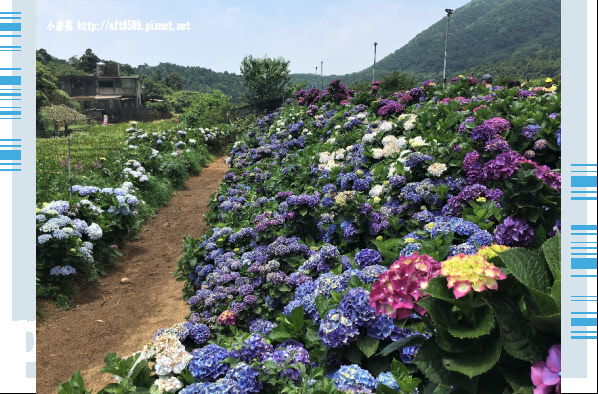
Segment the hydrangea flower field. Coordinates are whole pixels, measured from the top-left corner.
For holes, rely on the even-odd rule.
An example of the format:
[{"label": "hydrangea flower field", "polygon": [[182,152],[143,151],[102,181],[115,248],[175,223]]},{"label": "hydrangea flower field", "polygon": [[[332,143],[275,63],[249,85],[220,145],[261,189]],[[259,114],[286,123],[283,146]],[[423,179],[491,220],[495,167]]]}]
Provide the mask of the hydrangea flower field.
[{"label": "hydrangea flower field", "polygon": [[[472,77],[455,77],[444,91],[428,80],[419,87],[381,99],[375,82],[371,92],[351,92],[337,79],[324,90],[299,91],[280,108],[242,131],[228,157],[229,168],[205,218],[212,227],[202,239],[187,237],[176,273],[191,313],[178,325],[157,330],[152,342],[128,358],[107,354],[103,371],[115,375],[116,382],[104,388],[101,393],[151,392],[206,393],[534,393],[560,392],[560,93],[501,88],[483,89]],[[80,211],[92,215],[92,205],[104,210],[109,205],[129,213],[136,209],[134,194],[127,183],[111,190],[81,188],[88,203],[79,203]],[[95,216],[85,216],[85,222],[63,223],[91,237]],[[82,379],[77,373],[58,392],[84,392]],[[54,202],[55,217],[60,220],[61,202]]]},{"label": "hydrangea flower field", "polygon": [[174,189],[180,189],[190,174],[197,174],[210,158],[209,151],[220,148],[233,138],[235,128],[219,129],[193,129],[173,131],[149,124],[154,133],[129,128],[126,133],[111,132],[98,135],[73,135],[73,154],[71,158],[72,184],[72,197],[69,193],[68,166],[65,138],[38,141],[37,195],[38,205],[36,209],[37,249],[37,296],[54,299],[59,306],[68,306],[76,290],[76,284],[97,280],[116,259],[119,244],[138,230],[145,219],[168,201]]}]

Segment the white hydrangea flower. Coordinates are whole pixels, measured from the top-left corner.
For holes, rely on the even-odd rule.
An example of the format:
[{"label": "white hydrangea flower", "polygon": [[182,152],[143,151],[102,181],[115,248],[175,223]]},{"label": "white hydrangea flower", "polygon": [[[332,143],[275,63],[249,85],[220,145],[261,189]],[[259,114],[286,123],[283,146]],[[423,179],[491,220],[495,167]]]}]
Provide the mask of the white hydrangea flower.
[{"label": "white hydrangea flower", "polygon": [[319,162],[323,164],[324,164],[331,160],[335,160],[329,152],[320,152],[319,155]]},{"label": "white hydrangea flower", "polygon": [[446,164],[442,163],[434,163],[428,167],[428,172],[433,175],[438,177],[439,176],[443,174],[447,169],[447,168]]},{"label": "white hydrangea flower", "polygon": [[390,144],[385,145],[382,151],[383,151],[383,155],[386,157],[388,157],[396,153],[398,153],[401,151],[397,144],[393,143],[388,143]]},{"label": "white hydrangea flower", "polygon": [[384,186],[382,185],[376,185],[372,187],[372,188],[369,192],[370,197],[380,197],[384,192]]},{"label": "white hydrangea flower", "polygon": [[103,233],[101,227],[96,223],[92,223],[87,229],[87,234],[91,240],[99,240],[102,236]]},{"label": "white hydrangea flower", "polygon": [[158,387],[161,392],[165,391],[168,392],[176,392],[184,387],[183,383],[174,376],[161,376],[153,383]]},{"label": "white hydrangea flower", "polygon": [[345,149],[341,148],[342,149],[337,150],[335,155],[335,159],[338,160],[344,160],[345,154]]},{"label": "white hydrangea flower", "polygon": [[333,136],[332,138],[330,138],[325,142],[328,143],[333,144],[337,141],[336,140]]},{"label": "white hydrangea flower", "polygon": [[383,149],[375,148],[372,151],[374,160],[375,159],[379,159],[385,156],[384,155]]},{"label": "white hydrangea flower", "polygon": [[367,113],[363,112],[361,112],[359,113],[355,116],[357,119],[365,119],[367,117]]},{"label": "white hydrangea flower", "polygon": [[410,145],[415,148],[416,147],[418,147],[428,145],[426,141],[420,136],[418,136],[414,138],[409,140]]},{"label": "white hydrangea flower", "polygon": [[394,124],[393,122],[384,120],[379,124],[378,129],[385,132],[388,131],[392,130],[393,126],[394,128]]},{"label": "white hydrangea flower", "polygon": [[335,125],[334,128],[336,130],[340,129],[342,127],[339,125]]}]

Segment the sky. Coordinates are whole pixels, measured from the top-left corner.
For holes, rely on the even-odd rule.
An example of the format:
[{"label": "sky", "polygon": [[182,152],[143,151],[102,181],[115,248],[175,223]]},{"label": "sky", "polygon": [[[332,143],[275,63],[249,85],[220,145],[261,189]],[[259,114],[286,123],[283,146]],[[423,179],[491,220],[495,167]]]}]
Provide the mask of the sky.
[{"label": "sky", "polygon": [[[446,16],[445,8],[457,9],[471,0],[378,0],[371,2],[360,0],[277,0],[66,0],[37,0],[37,49],[44,48],[53,56],[64,59],[82,55],[88,47],[101,58],[135,66],[146,63],[151,66],[166,62],[187,66],[200,66],[219,72],[239,73],[241,61],[247,55],[258,57],[282,57],[290,61],[291,73],[314,73],[317,66],[319,74],[322,60],[324,74],[344,74],[363,70],[373,64],[374,42],[377,42],[377,60],[381,59],[407,43],[420,32]],[[139,21],[143,31],[109,30],[109,25],[122,20]],[[152,30],[152,23],[171,23],[174,31]],[[68,21],[72,21],[72,31],[56,31],[61,25],[65,26]],[[96,31],[89,31],[89,22],[96,26]]]}]

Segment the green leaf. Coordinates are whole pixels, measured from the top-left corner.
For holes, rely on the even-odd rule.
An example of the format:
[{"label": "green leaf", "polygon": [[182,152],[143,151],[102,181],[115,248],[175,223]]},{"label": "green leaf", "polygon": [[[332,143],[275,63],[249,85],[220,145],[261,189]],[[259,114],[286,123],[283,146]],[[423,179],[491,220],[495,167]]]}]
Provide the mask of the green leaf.
[{"label": "green leaf", "polygon": [[561,275],[561,237],[558,231],[556,236],[549,239],[543,244],[542,249],[545,258],[554,279],[556,280],[560,279]]},{"label": "green leaf", "polygon": [[350,346],[344,348],[340,353],[348,360],[353,363],[357,364],[361,364],[362,356],[362,352],[357,350],[355,343],[351,343]]},{"label": "green leaf", "polygon": [[302,329],[304,325],[304,310],[303,306],[300,305],[292,310],[290,315],[290,319],[289,319],[293,327],[295,332],[300,332]]},{"label": "green leaf", "polygon": [[529,393],[533,392],[533,386],[531,385],[530,372],[530,364],[514,358],[504,353],[503,354],[499,363],[498,369],[513,391],[516,392],[522,389],[530,389]]},{"label": "green leaf", "polygon": [[288,331],[284,324],[280,324],[272,330],[268,336],[268,337],[271,341],[278,342],[283,342],[284,340],[292,338],[292,334]]},{"label": "green leaf", "polygon": [[502,342],[505,349],[511,356],[525,361],[532,362],[538,361],[545,357],[544,352],[540,350],[532,327],[530,323],[521,312],[517,304],[508,296],[498,292],[492,292],[485,298],[489,305],[492,309],[499,326]]},{"label": "green leaf", "polygon": [[425,339],[424,335],[411,335],[413,336],[408,336],[397,341],[393,342],[382,349],[378,354],[382,356],[389,355],[395,351],[403,348],[403,347],[415,345],[424,343]]},{"label": "green leaf", "polygon": [[413,378],[409,373],[407,367],[402,363],[394,359],[391,365],[391,372],[395,380],[398,384],[400,388],[401,393],[411,394],[419,384],[421,380],[417,378]]},{"label": "green leaf", "polygon": [[334,301],[336,303],[340,303],[340,302],[342,299],[342,297],[340,293],[336,291],[331,291],[331,297]]},{"label": "green leaf", "polygon": [[367,336],[362,336],[358,337],[357,344],[358,347],[367,358],[369,358],[374,354],[378,348],[381,340]]},{"label": "green leaf", "polygon": [[354,288],[365,288],[366,286],[366,284],[356,275],[354,275],[349,279],[348,284],[349,289]]},{"label": "green leaf", "polygon": [[550,294],[556,303],[560,313],[561,307],[561,280],[556,280],[552,288]]},{"label": "green leaf", "polygon": [[480,340],[477,346],[471,346],[468,353],[464,354],[452,354],[445,356],[442,360],[443,364],[447,370],[459,372],[471,378],[482,374],[490,370],[498,361],[500,357],[502,347],[499,338],[494,336],[486,336]]},{"label": "green leaf", "polygon": [[448,332],[452,335],[458,338],[475,338],[489,334],[494,326],[495,321],[494,316],[490,308],[486,307],[481,308],[476,308],[474,311],[474,322],[468,321],[466,326],[460,323],[455,323],[455,325],[448,327]]},{"label": "green leaf", "polygon": [[299,210],[299,213],[302,215],[300,216],[305,216],[308,212],[309,211],[305,208],[303,208]]},{"label": "green leaf", "polygon": [[381,373],[387,371],[390,365],[391,360],[390,357],[385,357],[375,356],[366,360],[366,366],[368,370],[373,376],[377,376]]},{"label": "green leaf", "polygon": [[449,371],[443,366],[442,358],[446,355],[438,346],[435,340],[431,338],[422,345],[413,361],[413,362],[426,377],[432,381],[445,386],[455,386],[464,379],[456,372]]},{"label": "green leaf", "polygon": [[559,308],[556,303],[554,299],[551,295],[535,290],[530,288],[529,290],[531,294],[533,299],[537,306],[539,310],[539,315],[551,315],[559,312]]},{"label": "green leaf", "polygon": [[560,313],[549,316],[533,316],[531,320],[535,327],[540,331],[549,332],[557,336],[560,336],[561,330],[561,314]]},{"label": "green leaf", "polygon": [[381,383],[379,383],[376,390],[376,394],[397,394],[398,392],[396,390],[392,389],[385,385]]},{"label": "green leaf", "polygon": [[58,394],[87,394],[93,392],[90,390],[85,390],[84,383],[78,369],[72,376],[70,380],[62,383],[58,389]]},{"label": "green leaf", "polygon": [[545,261],[538,255],[524,248],[515,248],[499,253],[499,256],[508,269],[516,278],[529,288],[544,292],[548,291],[552,284],[551,274]]},{"label": "green leaf", "polygon": [[335,304],[334,301],[321,294],[316,297],[315,302],[316,307],[318,311],[318,313],[322,319],[326,316],[329,310],[332,309]]}]

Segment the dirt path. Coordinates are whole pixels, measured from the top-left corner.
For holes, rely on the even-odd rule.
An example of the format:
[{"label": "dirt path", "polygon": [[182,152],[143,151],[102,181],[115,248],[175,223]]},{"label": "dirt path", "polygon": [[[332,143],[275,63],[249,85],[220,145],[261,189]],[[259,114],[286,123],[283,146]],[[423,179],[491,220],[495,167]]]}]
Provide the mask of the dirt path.
[{"label": "dirt path", "polygon": [[[96,391],[114,381],[111,375],[100,372],[105,354],[113,351],[121,356],[128,356],[141,348],[143,344],[150,341],[158,328],[170,326],[183,320],[188,311],[181,294],[182,282],[176,282],[172,274],[181,255],[183,237],[188,234],[197,237],[207,230],[202,217],[207,211],[209,196],[215,191],[227,170],[223,157],[202,170],[201,174],[190,179],[166,207],[146,223],[137,240],[132,241],[123,249],[117,265],[99,285],[87,289],[76,297],[74,309],[47,316],[37,327],[37,393],[56,393],[60,382],[68,380],[76,370],[80,369],[87,388]],[[130,278],[131,284],[121,284],[120,279],[124,277]]]}]

